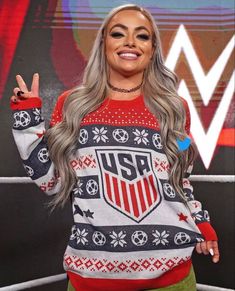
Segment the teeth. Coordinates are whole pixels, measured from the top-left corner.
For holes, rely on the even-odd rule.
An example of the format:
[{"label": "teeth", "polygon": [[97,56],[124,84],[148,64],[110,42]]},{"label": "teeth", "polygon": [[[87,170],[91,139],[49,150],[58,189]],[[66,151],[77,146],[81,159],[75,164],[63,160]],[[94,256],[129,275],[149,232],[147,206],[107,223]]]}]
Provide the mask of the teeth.
[{"label": "teeth", "polygon": [[136,54],[132,53],[121,53],[120,56],[127,57],[132,57],[136,58],[138,56]]}]

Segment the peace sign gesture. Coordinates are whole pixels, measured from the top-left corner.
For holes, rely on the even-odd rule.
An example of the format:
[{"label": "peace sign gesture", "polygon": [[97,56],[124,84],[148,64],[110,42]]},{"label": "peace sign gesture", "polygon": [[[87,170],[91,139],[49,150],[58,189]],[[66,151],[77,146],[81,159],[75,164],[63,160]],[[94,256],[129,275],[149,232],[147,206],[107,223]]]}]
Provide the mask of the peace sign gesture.
[{"label": "peace sign gesture", "polygon": [[13,88],[14,96],[11,97],[11,101],[15,103],[19,103],[22,100],[29,99],[27,98],[34,97],[39,97],[39,74],[37,73],[36,72],[33,76],[31,87],[31,91],[29,91],[26,84],[21,76],[22,75],[17,75],[16,78],[17,84],[18,82],[18,87]]}]

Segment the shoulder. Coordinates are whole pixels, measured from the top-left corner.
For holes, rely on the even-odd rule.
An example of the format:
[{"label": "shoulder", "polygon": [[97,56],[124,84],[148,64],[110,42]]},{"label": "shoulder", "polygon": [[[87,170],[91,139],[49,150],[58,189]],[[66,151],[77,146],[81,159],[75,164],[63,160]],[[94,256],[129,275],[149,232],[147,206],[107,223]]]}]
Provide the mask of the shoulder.
[{"label": "shoulder", "polygon": [[60,108],[62,112],[63,104],[64,106],[65,101],[72,91],[73,90],[68,90],[64,91],[61,95],[60,94],[57,100],[56,107],[57,105],[58,109]]},{"label": "shoulder", "polygon": [[190,133],[191,119],[190,112],[189,108],[188,103],[183,97],[179,96],[183,104],[185,110],[186,116],[185,127],[185,131],[186,129],[187,134],[191,134]]},{"label": "shoulder", "polygon": [[186,99],[182,98],[184,97],[179,96],[183,104],[186,114],[186,118],[190,118],[190,112],[188,102],[187,103]]},{"label": "shoulder", "polygon": [[186,99],[182,98],[184,97],[179,96],[183,104],[186,111],[190,110],[189,109],[188,102],[187,103]]},{"label": "shoulder", "polygon": [[68,91],[65,91],[60,95],[59,96],[56,103],[55,107],[53,111],[50,123],[50,126],[53,126],[58,123],[62,121],[63,117],[63,108],[65,101],[70,94],[71,92],[71,90],[66,90]]}]

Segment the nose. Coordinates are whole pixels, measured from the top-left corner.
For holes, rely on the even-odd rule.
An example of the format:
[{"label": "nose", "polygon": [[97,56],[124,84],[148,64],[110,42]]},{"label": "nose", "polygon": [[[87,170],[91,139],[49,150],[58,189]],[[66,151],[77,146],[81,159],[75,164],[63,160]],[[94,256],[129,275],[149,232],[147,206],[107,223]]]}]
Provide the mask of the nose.
[{"label": "nose", "polygon": [[133,35],[129,34],[128,34],[125,40],[125,46],[134,47],[135,45],[135,40]]}]

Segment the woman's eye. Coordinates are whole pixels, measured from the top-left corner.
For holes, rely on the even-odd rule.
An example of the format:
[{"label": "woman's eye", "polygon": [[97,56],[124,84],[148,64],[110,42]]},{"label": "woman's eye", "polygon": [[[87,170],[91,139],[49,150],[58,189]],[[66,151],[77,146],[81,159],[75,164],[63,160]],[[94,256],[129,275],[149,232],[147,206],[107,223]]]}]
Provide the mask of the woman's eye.
[{"label": "woman's eye", "polygon": [[115,38],[119,38],[125,35],[121,34],[123,33],[117,32],[112,32],[110,35]]},{"label": "woman's eye", "polygon": [[138,38],[142,40],[149,40],[150,38],[150,36],[146,34],[141,34],[137,35]]}]

